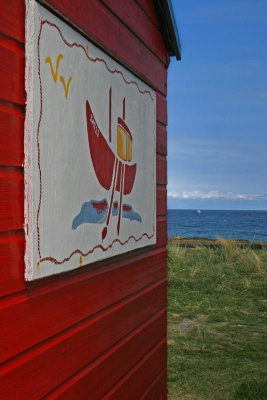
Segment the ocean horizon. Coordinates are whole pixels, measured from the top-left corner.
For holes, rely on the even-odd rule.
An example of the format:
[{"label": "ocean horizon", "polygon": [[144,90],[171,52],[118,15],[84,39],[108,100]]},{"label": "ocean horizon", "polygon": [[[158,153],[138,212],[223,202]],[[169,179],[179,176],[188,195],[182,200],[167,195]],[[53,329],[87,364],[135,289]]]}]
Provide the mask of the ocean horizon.
[{"label": "ocean horizon", "polygon": [[168,237],[182,236],[187,238],[200,237],[214,239],[218,238],[246,240],[251,241],[267,241],[267,210],[211,210],[203,209],[199,210],[195,209],[168,209],[167,217],[168,227]]}]

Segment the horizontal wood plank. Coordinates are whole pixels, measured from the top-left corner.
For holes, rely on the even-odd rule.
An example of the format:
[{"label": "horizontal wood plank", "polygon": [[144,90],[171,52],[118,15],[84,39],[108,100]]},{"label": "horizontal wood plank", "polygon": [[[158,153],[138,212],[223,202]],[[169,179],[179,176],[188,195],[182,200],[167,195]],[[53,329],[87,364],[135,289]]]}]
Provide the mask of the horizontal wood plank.
[{"label": "horizontal wood plank", "polygon": [[24,221],[23,202],[23,189],[24,185],[23,176],[22,170],[18,168],[10,168],[0,167],[0,231],[4,231],[22,229]]},{"label": "horizontal wood plank", "polygon": [[[166,344],[166,339],[153,349],[136,365],[134,367],[114,388],[103,397],[103,400],[112,400],[123,399],[132,400],[141,399],[142,394],[144,393],[147,387],[154,381],[155,377],[159,374],[162,369],[167,367],[167,362],[166,355],[167,351]],[[166,387],[165,390],[157,393],[156,397],[153,399],[159,399],[162,394],[166,391]]]},{"label": "horizontal wood plank", "polygon": [[23,233],[21,232],[5,232],[0,234],[0,296],[6,295],[22,289],[24,288],[23,277],[24,270],[23,263],[24,242]]},{"label": "horizontal wood plank", "polygon": [[157,216],[162,216],[167,214],[167,191],[166,187],[158,186],[157,189],[156,196],[157,212]]},{"label": "horizontal wood plank", "polygon": [[[23,257],[24,241],[22,232],[3,232],[1,238],[2,259],[0,255],[0,270],[2,273],[2,279],[0,279],[0,296],[2,296],[23,290],[24,289],[34,285],[35,284],[29,284],[24,282],[24,274]],[[166,189],[161,186],[157,186],[157,216],[166,216]],[[160,218],[159,221],[159,225],[157,237],[159,247],[165,242],[166,228],[165,220]],[[66,279],[68,274],[60,274],[60,279]],[[110,259],[104,262],[114,263],[117,261]],[[122,255],[120,258],[125,260],[128,255]],[[56,277],[51,277],[52,282]],[[44,281],[46,283],[49,278]],[[41,284],[41,281],[36,284]],[[77,270],[72,273],[78,272]]]},{"label": "horizontal wood plank", "polygon": [[0,98],[8,101],[20,104],[24,104],[24,56],[22,48],[17,44],[13,43],[4,36],[0,35]]},{"label": "horizontal wood plank", "polygon": [[0,363],[80,321],[136,292],[158,280],[166,277],[166,249],[158,249],[139,255],[129,260],[119,261],[110,266],[96,268],[92,271],[88,268],[86,272],[74,275],[69,278],[61,276],[48,280],[47,285],[44,280],[35,284],[27,284],[28,291],[7,299],[0,304],[1,333],[0,338]]},{"label": "horizontal wood plank", "polygon": [[153,0],[136,0],[136,2],[140,5],[150,18],[157,27],[159,28],[159,23],[157,15],[154,4],[153,5]]},{"label": "horizontal wood plank", "polygon": [[[74,400],[72,399],[87,400],[90,396],[90,400],[99,399],[131,369],[149,352],[161,341],[165,341],[163,324],[165,317],[166,309],[153,317],[112,348],[100,358],[72,378],[56,390],[46,397],[50,400],[55,399]],[[164,366],[164,353],[162,350],[162,356],[157,360],[161,370]],[[163,350],[166,352],[165,345]]]},{"label": "horizontal wood plank", "polygon": [[167,244],[167,218],[165,217],[160,217],[158,218],[157,219],[157,241],[155,246],[154,246],[155,248],[160,247],[166,246]]},{"label": "horizontal wood plank", "polygon": [[0,165],[19,166],[23,165],[24,155],[23,133],[24,125],[24,116],[22,112],[17,110],[12,104],[5,104],[5,102],[0,102]]},{"label": "horizontal wood plank", "polygon": [[154,400],[158,398],[162,395],[166,395],[165,394],[167,390],[167,371],[165,368],[164,370],[152,383],[146,390],[144,394],[141,396],[140,400]]},{"label": "horizontal wood plank", "polygon": [[163,63],[167,65],[167,54],[165,44],[162,35],[142,8],[133,0],[100,0],[109,8],[110,8],[115,15],[122,20],[122,21],[128,28],[132,30],[134,34],[140,38],[146,45],[149,49],[159,57]]},{"label": "horizontal wood plank", "polygon": [[162,96],[162,94],[158,92],[156,94],[156,107],[157,121],[158,121],[166,126],[168,122],[167,117],[167,100],[165,96]]},{"label": "horizontal wood plank", "polygon": [[20,358],[19,363],[15,358],[13,365],[3,366],[0,370],[0,386],[2,391],[8,399],[24,398],[34,400],[40,399],[57,386],[61,384],[70,377],[102,354],[110,347],[127,335],[164,307],[166,303],[166,279],[137,294],[128,298],[123,302],[94,317],[87,320],[75,327],[61,334],[31,351]]},{"label": "horizontal wood plank", "polygon": [[156,134],[156,150],[158,154],[167,155],[167,128],[159,123],[157,123]]},{"label": "horizontal wood plank", "polygon": [[157,155],[156,162],[156,172],[157,180],[156,178],[157,184],[166,185],[167,185],[167,160],[165,156]]},{"label": "horizontal wood plank", "polygon": [[60,0],[42,0],[44,3],[69,21],[86,35],[103,48],[115,58],[119,60],[135,73],[148,82],[162,93],[166,95],[167,85],[167,70],[164,64],[141,42],[102,4],[97,0],[90,0],[90,3],[83,0],[66,0],[63,2]]},{"label": "horizontal wood plank", "polygon": [[0,7],[0,32],[20,42],[24,43],[24,0],[1,0]]}]

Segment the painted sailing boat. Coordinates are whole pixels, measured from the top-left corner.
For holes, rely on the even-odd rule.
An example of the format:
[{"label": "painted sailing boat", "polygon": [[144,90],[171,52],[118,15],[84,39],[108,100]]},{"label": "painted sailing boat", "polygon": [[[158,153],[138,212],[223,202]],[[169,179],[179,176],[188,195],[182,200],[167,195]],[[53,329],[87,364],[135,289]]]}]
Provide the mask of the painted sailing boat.
[{"label": "painted sailing boat", "polygon": [[[132,135],[128,127],[125,122],[125,98],[123,104],[123,119],[118,116],[117,127],[117,154],[115,155],[104,136],[101,132],[95,120],[94,115],[88,100],[87,99],[86,106],[87,125],[89,148],[92,161],[97,178],[101,186],[107,190],[112,189],[108,215],[106,222],[106,225],[102,232],[102,240],[106,237],[108,227],[113,203],[114,191],[120,192],[120,199],[117,229],[118,236],[120,229],[121,212],[122,204],[122,196],[130,194],[133,187],[136,175],[137,164],[132,162]],[[109,140],[111,143],[111,89],[110,87],[109,98]]]}]

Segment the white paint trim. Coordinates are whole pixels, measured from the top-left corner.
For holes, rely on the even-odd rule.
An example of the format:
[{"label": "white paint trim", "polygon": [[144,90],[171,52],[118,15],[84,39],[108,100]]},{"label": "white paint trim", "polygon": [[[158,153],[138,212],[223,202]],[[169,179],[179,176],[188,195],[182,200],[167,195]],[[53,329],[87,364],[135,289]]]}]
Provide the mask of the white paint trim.
[{"label": "white paint trim", "polygon": [[26,111],[24,129],[24,221],[25,243],[25,252],[24,256],[25,268],[25,280],[32,280],[33,276],[33,227],[32,212],[33,214],[32,206],[33,202],[32,195],[32,144],[33,122],[33,89],[32,91],[33,83],[33,58],[34,36],[34,0],[26,0],[25,19],[25,81],[26,103]]}]

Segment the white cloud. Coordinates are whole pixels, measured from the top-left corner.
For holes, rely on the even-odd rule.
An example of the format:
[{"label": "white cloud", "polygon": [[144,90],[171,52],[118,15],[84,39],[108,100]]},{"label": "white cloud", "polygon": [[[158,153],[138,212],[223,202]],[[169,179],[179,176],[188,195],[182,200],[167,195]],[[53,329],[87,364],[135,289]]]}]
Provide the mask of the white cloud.
[{"label": "white cloud", "polygon": [[178,191],[172,190],[168,191],[168,198],[186,199],[215,199],[238,200],[259,200],[264,198],[266,196],[262,196],[258,194],[238,194],[231,192],[223,193],[216,190],[214,190],[207,192],[197,191],[199,190],[191,191]]}]

